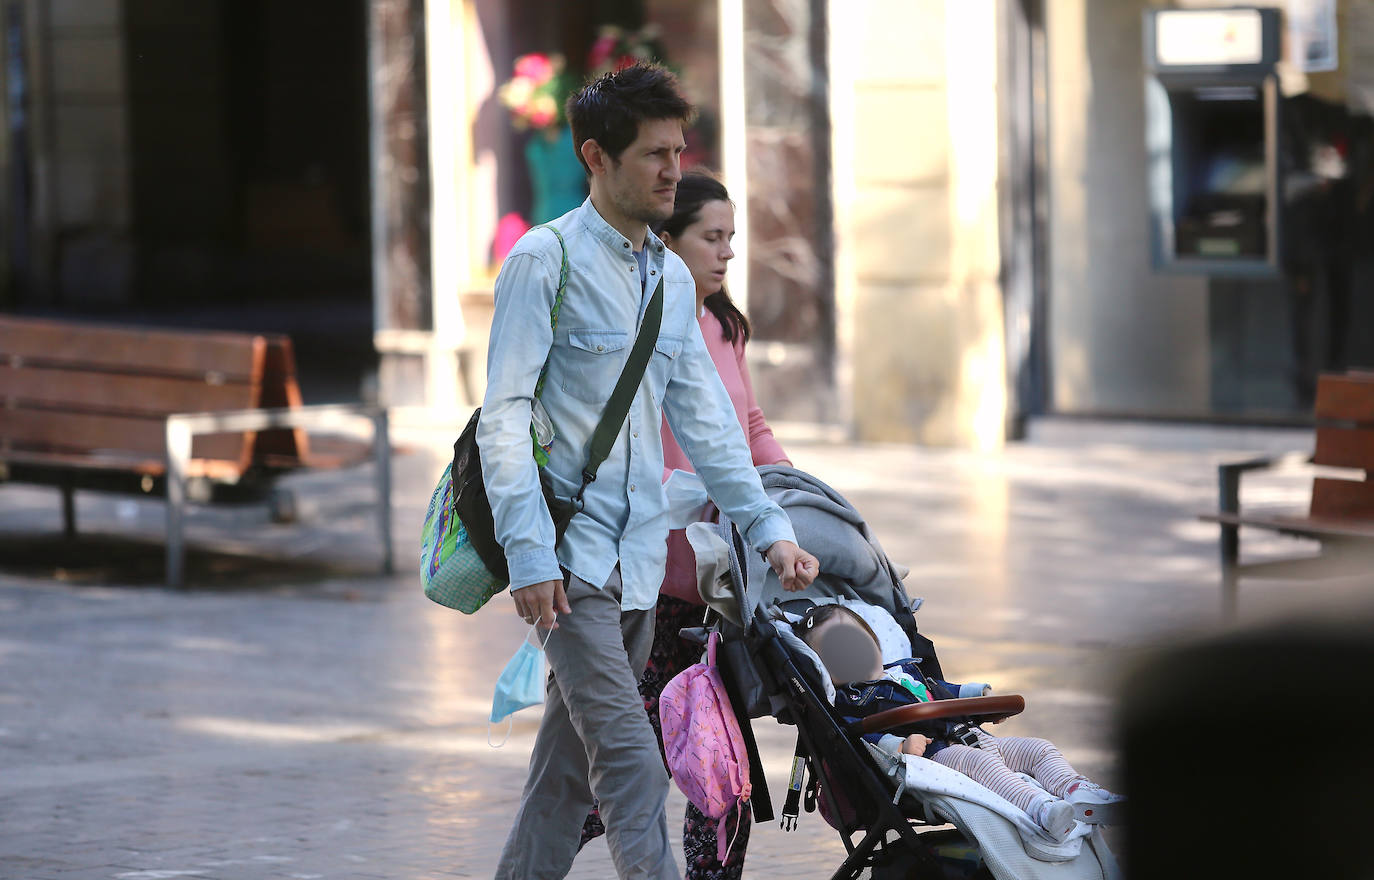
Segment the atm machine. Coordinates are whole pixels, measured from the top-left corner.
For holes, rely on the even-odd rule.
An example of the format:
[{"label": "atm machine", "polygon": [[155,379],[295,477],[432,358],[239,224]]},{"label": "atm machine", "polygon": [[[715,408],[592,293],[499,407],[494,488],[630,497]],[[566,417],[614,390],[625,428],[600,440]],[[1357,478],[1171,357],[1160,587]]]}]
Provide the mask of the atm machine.
[{"label": "atm machine", "polygon": [[1280,54],[1280,12],[1276,9],[1245,8],[1153,9],[1145,12],[1146,123],[1153,257],[1157,270],[1223,277],[1277,277],[1280,273],[1283,192],[1279,156],[1279,89],[1276,67]]}]

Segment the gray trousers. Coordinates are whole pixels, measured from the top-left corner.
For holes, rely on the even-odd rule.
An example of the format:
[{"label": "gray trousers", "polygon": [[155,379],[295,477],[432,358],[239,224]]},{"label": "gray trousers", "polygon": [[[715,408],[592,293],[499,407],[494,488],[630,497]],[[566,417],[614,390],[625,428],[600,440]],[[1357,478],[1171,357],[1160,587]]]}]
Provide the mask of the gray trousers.
[{"label": "gray trousers", "polygon": [[583,823],[596,797],[611,854],[620,878],[680,878],[668,841],[665,808],[669,782],[637,686],[652,647],[654,610],[621,612],[621,576],[618,567],[602,590],[570,575],[566,590],[572,614],[560,616],[545,649],[550,668],[544,716],[538,732],[521,801],[497,867],[496,880],[522,880],[566,877],[577,852]]}]

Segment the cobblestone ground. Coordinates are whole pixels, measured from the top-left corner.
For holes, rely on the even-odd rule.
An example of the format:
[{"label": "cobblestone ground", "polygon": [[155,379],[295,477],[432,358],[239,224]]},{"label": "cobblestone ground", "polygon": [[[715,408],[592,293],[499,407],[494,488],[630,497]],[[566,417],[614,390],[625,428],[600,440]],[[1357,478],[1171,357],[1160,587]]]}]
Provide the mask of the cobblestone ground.
[{"label": "cobblestone ground", "polygon": [[[63,545],[56,492],[18,485],[0,486],[0,877],[15,880],[490,877],[523,779],[539,710],[520,712],[508,744],[492,750],[485,721],[495,675],[518,644],[523,626],[501,596],[478,616],[465,617],[424,600],[411,560],[430,487],[442,465],[443,443],[418,436],[398,458],[395,521],[401,573],[377,576],[365,473],[295,479],[302,521],[272,526],[261,508],[197,511],[192,519],[191,589],[175,594],[159,587],[161,504],[106,496],[78,496],[83,539]],[[1117,772],[1110,731],[1114,673],[1142,645],[1218,625],[1214,530],[1193,518],[1214,503],[1214,463],[1237,454],[1302,448],[1303,432],[1251,432],[1047,422],[1028,441],[996,454],[791,443],[792,458],[845,493],[872,522],[892,557],[912,567],[908,591],[927,600],[918,617],[951,676],[1025,694],[1030,708],[999,732],[1040,734],[1056,741],[1076,765],[1110,783]],[[805,815],[796,833],[760,826],[751,841],[746,877],[828,877],[845,852],[836,834],[817,817]],[[770,784],[782,788],[793,742],[792,730],[763,719],[757,724]],[[1282,476],[1255,481],[1252,497],[1264,503],[1303,503],[1307,478]],[[1276,612],[1287,599],[1281,586],[1259,585],[1241,594],[1248,619]],[[598,841],[578,858],[572,877],[613,877],[605,845]],[[1274,554],[1298,545],[1260,538],[1246,547]],[[684,800],[675,791],[668,807],[675,844]],[[245,547],[274,559],[245,559]]]}]

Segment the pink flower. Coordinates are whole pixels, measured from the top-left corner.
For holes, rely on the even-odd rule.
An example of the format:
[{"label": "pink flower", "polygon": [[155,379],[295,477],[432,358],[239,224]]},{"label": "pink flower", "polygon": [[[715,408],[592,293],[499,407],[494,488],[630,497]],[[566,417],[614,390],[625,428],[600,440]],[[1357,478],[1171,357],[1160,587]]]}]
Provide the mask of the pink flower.
[{"label": "pink flower", "polygon": [[615,48],[617,40],[614,34],[603,32],[602,36],[598,38],[591,48],[588,59],[588,67],[593,70],[599,69],[607,62]]},{"label": "pink flower", "polygon": [[554,65],[548,57],[540,53],[532,53],[520,57],[515,61],[514,72],[516,77],[526,77],[537,83],[541,83],[551,78],[554,72]]}]

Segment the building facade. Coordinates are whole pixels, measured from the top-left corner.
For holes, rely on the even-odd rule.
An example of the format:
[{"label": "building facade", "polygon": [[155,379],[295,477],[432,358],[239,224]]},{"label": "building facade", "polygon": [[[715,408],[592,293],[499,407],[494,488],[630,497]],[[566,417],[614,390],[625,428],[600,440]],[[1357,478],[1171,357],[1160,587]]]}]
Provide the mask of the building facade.
[{"label": "building facade", "polygon": [[[559,53],[573,74],[586,73],[607,25],[652,38],[702,114],[689,136],[690,162],[719,171],[737,201],[738,246],[729,286],[756,326],[750,357],[758,394],[771,420],[862,440],[994,448],[1037,414],[1295,421],[1305,419],[1316,372],[1374,364],[1373,224],[1374,150],[1368,105],[1374,0],[1274,0],[1285,20],[1281,153],[1295,211],[1285,214],[1285,267],[1266,279],[1163,272],[1152,260],[1150,170],[1162,147],[1148,141],[1144,28],[1156,0],[1098,3],[1087,0],[584,0],[570,4],[534,0],[1,0],[0,309],[96,319],[292,332],[309,399],[375,396],[415,422],[459,422],[482,395],[494,279],[510,232],[531,224],[537,187],[576,160],[517,129],[499,94],[521,55]],[[1318,46],[1328,20],[1332,35],[1324,63],[1296,59],[1292,45]],[[1216,149],[1219,164],[1245,170],[1225,142]],[[1230,5],[1208,0],[1179,0],[1184,8]]]},{"label": "building facade", "polygon": [[[431,327],[378,326],[376,338],[382,360],[408,363],[406,386],[425,376],[427,403],[472,405],[480,398],[496,261],[491,253],[502,216],[521,207],[517,173],[519,137],[492,98],[518,55],[532,51],[586,52],[599,11],[631,31],[649,24],[661,34],[665,60],[679,71],[689,96],[702,110],[702,164],[719,171],[737,201],[738,257],[730,279],[732,295],[745,304],[756,329],[752,366],[758,393],[772,419],[818,425],[862,439],[995,447],[1005,436],[1008,406],[999,242],[997,6],[928,0],[874,0],[860,4],[805,0],[784,2],[652,0],[630,4],[586,4],[586,9],[547,14],[554,27],[512,4],[483,0],[437,0],[424,9],[431,186]],[[567,36],[580,27],[583,44]]]}]

